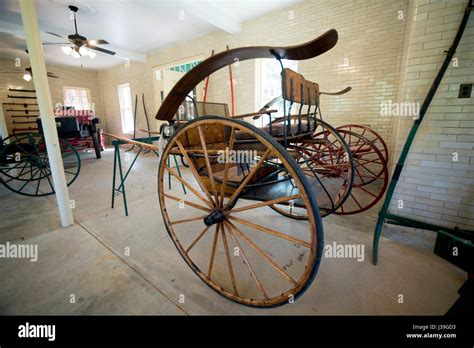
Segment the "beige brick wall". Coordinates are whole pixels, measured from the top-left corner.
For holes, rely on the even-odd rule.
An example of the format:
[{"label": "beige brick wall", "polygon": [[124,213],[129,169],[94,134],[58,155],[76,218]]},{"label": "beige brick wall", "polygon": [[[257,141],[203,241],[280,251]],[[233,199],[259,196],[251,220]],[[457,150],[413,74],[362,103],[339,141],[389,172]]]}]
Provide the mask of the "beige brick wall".
[{"label": "beige brick wall", "polygon": [[107,131],[114,134],[122,134],[121,118],[120,111],[118,93],[118,85],[126,83],[130,84],[132,96],[132,102],[135,106],[135,95],[138,95],[137,124],[137,137],[144,136],[138,129],[146,129],[146,123],[141,99],[144,92],[148,116],[153,129],[157,129],[154,117],[156,112],[153,101],[153,88],[152,69],[149,65],[142,63],[131,63],[128,67],[121,65],[105,70],[99,72],[99,78],[105,109],[105,113],[107,120]]},{"label": "beige brick wall", "polygon": [[[91,95],[91,102],[95,104],[96,115],[102,119],[101,127],[105,127],[105,119],[104,115],[98,77],[98,72],[82,69],[47,65],[47,71],[55,73],[60,78],[48,78],[53,102],[53,106],[58,103],[63,103],[63,86],[89,88]],[[33,80],[27,82],[22,78],[24,74],[0,74],[0,103],[9,102],[13,101],[6,96],[11,93],[7,89],[12,88],[34,89],[34,84]],[[9,71],[21,68],[15,68],[13,60],[0,60],[0,71]],[[7,113],[4,114],[8,117]]]},{"label": "beige brick wall", "polygon": [[[459,84],[474,82],[474,19],[472,15],[455,56],[458,61],[458,66],[450,65],[420,128],[410,152],[393,200],[390,207],[391,212],[416,219],[449,227],[474,228],[474,98],[458,99]],[[466,4],[466,0],[419,0],[414,3],[414,18],[409,42],[406,81],[403,91],[405,101],[422,103],[445,57],[444,51],[450,47],[459,26]],[[397,154],[400,152],[413,121],[407,119],[399,119],[394,129],[397,142]],[[403,200],[403,209],[399,209],[397,204],[399,199]],[[453,153],[457,153],[459,157],[457,162],[453,162]]]}]

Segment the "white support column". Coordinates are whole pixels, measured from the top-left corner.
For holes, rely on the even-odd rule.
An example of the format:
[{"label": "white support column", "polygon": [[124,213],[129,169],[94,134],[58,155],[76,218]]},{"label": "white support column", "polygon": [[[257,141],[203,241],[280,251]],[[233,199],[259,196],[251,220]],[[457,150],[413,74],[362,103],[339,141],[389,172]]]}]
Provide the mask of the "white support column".
[{"label": "white support column", "polygon": [[0,105],[0,138],[3,138],[1,139],[8,137],[8,131],[6,121],[4,114],[3,107],[4,106]]},{"label": "white support column", "polygon": [[62,225],[64,227],[74,224],[74,220],[70,204],[70,200],[61,155],[55,120],[54,119],[53,105],[48,82],[43,50],[40,37],[35,5],[35,0],[20,0],[20,7],[30,60],[41,120],[55,191]]}]

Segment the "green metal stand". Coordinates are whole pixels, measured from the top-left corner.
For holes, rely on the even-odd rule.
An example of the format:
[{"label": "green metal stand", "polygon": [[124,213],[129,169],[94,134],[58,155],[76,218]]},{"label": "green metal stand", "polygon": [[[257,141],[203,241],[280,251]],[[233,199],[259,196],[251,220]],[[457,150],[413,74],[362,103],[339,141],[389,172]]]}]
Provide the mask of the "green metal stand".
[{"label": "green metal stand", "polygon": [[373,246],[373,265],[377,264],[378,258],[378,245],[384,223],[395,224],[417,228],[423,228],[441,233],[449,234],[453,238],[457,238],[455,234],[458,229],[447,229],[440,226],[425,224],[421,222],[401,217],[388,212],[389,205],[392,198],[411,146],[421,123],[434,96],[449,65],[452,60],[467,24],[472,7],[472,0],[469,0],[460,26],[451,47],[447,53],[447,55],[422,105],[419,117],[414,123],[411,129],[406,142],[403,148],[392,178],[390,182],[386,196],[378,218],[374,233]]},{"label": "green metal stand", "polygon": [[[124,203],[125,215],[128,216],[128,208],[126,196],[125,182],[136,161],[144,148],[140,147],[138,151],[133,159],[131,164],[127,170],[124,175],[122,166],[121,162],[120,149],[119,145],[128,144],[127,142],[120,140],[113,140],[112,143],[114,147],[114,159],[113,172],[112,193],[111,208],[114,208],[115,198],[116,193],[122,194],[123,202]],[[151,137],[131,139],[136,141],[150,144],[154,141],[159,140],[159,136]],[[180,171],[176,157],[174,154],[174,159],[178,174],[181,178],[181,171]],[[118,170],[120,182],[117,188],[116,186],[117,178],[117,166]],[[183,191],[186,195],[186,190],[184,185],[182,184]],[[154,150],[152,150],[158,158],[159,158],[159,154]],[[169,187],[171,190],[171,178],[169,178]],[[168,166],[170,165],[168,162]],[[168,160],[169,163],[169,157]]]}]

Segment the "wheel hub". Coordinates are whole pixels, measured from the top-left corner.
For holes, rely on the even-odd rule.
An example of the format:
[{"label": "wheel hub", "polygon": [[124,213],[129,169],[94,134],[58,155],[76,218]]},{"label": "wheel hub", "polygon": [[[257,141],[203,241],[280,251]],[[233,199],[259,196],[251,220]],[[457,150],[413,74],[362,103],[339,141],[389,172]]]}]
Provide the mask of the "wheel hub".
[{"label": "wheel hub", "polygon": [[224,215],[221,210],[216,208],[217,209],[213,209],[210,214],[206,217],[204,218],[204,222],[206,226],[211,226],[217,223],[221,223],[224,219]]}]

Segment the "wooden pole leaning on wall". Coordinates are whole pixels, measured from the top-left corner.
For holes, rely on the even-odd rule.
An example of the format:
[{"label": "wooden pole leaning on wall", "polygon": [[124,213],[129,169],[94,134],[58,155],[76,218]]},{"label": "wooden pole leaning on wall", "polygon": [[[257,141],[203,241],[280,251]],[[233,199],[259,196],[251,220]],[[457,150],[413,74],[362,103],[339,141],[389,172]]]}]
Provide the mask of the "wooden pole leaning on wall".
[{"label": "wooden pole leaning on wall", "polygon": [[60,149],[58,135],[54,118],[53,105],[47,75],[42,45],[39,33],[38,22],[34,0],[20,0],[20,5],[23,24],[28,48],[31,67],[34,75],[34,84],[36,90],[40,115],[52,176],[62,226],[66,227],[74,224],[74,219],[72,211],[70,207],[70,200]]}]

